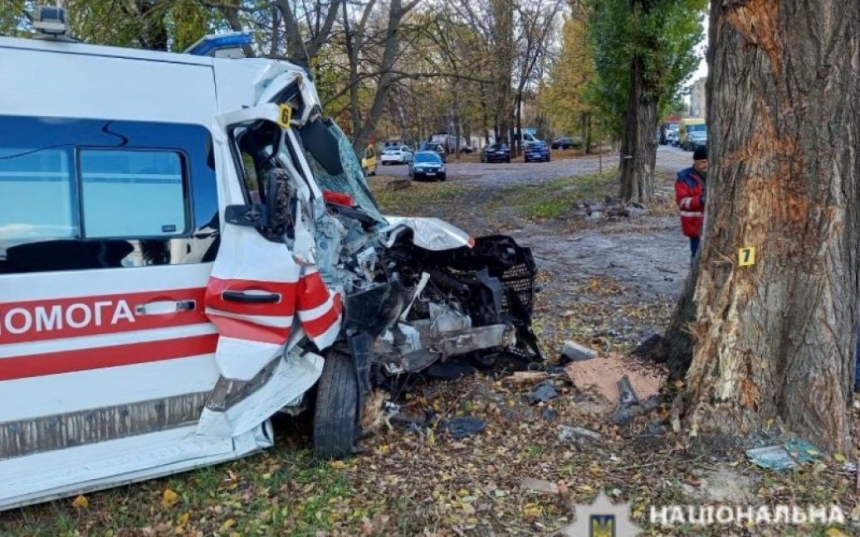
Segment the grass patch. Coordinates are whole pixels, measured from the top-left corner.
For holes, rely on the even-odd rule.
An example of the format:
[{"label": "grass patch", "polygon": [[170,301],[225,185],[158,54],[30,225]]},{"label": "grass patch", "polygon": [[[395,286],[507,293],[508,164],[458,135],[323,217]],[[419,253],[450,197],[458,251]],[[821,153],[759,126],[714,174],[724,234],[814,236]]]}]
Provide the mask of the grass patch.
[{"label": "grass patch", "polygon": [[457,199],[467,196],[476,187],[448,182],[415,182],[404,179],[384,176],[373,177],[369,182],[370,189],[385,214],[396,215],[427,215],[433,206],[448,206],[461,202]]},{"label": "grass patch", "polygon": [[[124,535],[310,535],[337,527],[347,520],[368,518],[385,507],[377,501],[356,501],[358,495],[344,469],[345,463],[326,463],[315,461],[309,450],[284,447],[254,457],[128,487],[121,487],[86,495],[88,506],[75,508],[71,498],[0,514],[0,535],[6,537],[103,535],[113,537]],[[167,490],[175,494],[173,502],[165,501]]]},{"label": "grass patch", "polygon": [[615,171],[608,171],[601,174],[596,174],[563,178],[535,185],[519,185],[501,189],[493,198],[492,203],[496,204],[497,208],[502,204],[515,209],[519,216],[530,219],[550,219],[559,217],[571,210],[578,201],[591,199],[596,200],[616,193]]}]

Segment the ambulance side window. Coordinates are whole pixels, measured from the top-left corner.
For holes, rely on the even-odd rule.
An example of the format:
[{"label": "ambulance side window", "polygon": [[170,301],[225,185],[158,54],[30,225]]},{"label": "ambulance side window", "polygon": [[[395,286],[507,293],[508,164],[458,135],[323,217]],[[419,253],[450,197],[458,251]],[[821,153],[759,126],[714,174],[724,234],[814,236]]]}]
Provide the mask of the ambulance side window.
[{"label": "ambulance side window", "polygon": [[184,186],[183,159],[181,153],[157,151],[88,150],[83,149],[79,155],[82,190],[83,226],[87,238],[136,237],[151,237],[181,235],[187,232],[188,218],[186,211],[187,194]]},{"label": "ambulance side window", "polygon": [[211,132],[207,127],[197,125],[101,119],[51,118],[0,115],[0,275],[23,273],[195,264],[214,261],[220,242],[218,190]]}]

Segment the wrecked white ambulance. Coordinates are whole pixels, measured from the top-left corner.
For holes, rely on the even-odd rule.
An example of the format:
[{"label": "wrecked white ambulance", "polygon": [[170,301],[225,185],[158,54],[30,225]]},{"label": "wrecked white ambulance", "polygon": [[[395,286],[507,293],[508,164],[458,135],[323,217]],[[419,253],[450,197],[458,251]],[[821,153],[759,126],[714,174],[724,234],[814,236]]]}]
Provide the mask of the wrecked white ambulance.
[{"label": "wrecked white ambulance", "polygon": [[54,41],[0,38],[0,305],[0,510],[151,478],[241,457],[272,445],[271,417],[278,412],[314,412],[314,447],[322,457],[346,456],[360,434],[359,411],[370,390],[451,360],[468,359],[487,366],[509,359],[526,363],[541,359],[530,325],[535,269],[530,251],[504,236],[476,238],[437,219],[385,218],[375,203],[350,143],[338,127],[324,117],[314,85],[305,71],[286,62],[148,52]]}]

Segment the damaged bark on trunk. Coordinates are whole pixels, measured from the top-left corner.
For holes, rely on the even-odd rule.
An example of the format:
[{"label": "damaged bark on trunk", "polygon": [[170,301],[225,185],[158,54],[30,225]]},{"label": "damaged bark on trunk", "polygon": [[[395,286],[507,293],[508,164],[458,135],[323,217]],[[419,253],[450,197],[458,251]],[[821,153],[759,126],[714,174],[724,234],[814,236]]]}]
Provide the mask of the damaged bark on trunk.
[{"label": "damaged bark on trunk", "polygon": [[[831,450],[849,450],[850,414],[858,322],[858,242],[860,238],[860,106],[860,3],[846,0],[823,0],[813,3],[800,0],[751,0],[712,2],[708,110],[711,165],[699,276],[695,291],[696,312],[694,357],[687,375],[688,424],[744,436],[765,427],[771,420]],[[755,265],[739,267],[739,248],[755,247]]]},{"label": "damaged bark on trunk", "polygon": [[622,134],[619,169],[620,181],[620,196],[623,201],[649,202],[653,194],[653,179],[656,162],[656,143],[654,139],[654,131],[657,126],[658,103],[655,99],[648,97],[644,89],[644,67],[642,58],[637,56],[631,61],[630,96],[625,117],[625,127]]}]

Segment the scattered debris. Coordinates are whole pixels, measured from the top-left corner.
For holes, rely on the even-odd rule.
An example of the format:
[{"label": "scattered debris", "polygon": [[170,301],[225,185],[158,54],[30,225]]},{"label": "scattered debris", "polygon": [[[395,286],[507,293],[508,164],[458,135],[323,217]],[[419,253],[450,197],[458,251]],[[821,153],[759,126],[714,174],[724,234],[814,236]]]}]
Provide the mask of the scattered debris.
[{"label": "scattered debris", "polygon": [[439,425],[439,431],[447,431],[454,439],[459,440],[483,431],[487,425],[484,419],[472,416],[464,416],[454,418]]},{"label": "scattered debris", "polygon": [[535,404],[538,402],[547,402],[554,398],[559,396],[551,380],[545,380],[533,388],[526,396],[529,404]]},{"label": "scattered debris", "polygon": [[571,361],[584,361],[593,359],[597,357],[598,353],[594,350],[579,344],[573,341],[566,341],[561,355]]},{"label": "scattered debris", "polygon": [[821,451],[814,445],[802,439],[796,439],[781,445],[770,446],[766,447],[747,450],[746,453],[750,460],[761,467],[779,470],[790,468],[794,468],[803,463],[810,462],[820,455]]},{"label": "scattered debris", "polygon": [[664,380],[664,375],[660,372],[649,369],[622,355],[614,353],[610,353],[604,357],[586,361],[575,361],[565,366],[566,372],[573,383],[582,391],[592,390],[608,401],[612,402],[617,401],[618,393],[616,381],[628,375],[630,385],[639,396],[646,399],[658,394]]},{"label": "scattered debris", "polygon": [[542,417],[548,421],[554,421],[556,420],[558,416],[558,412],[554,410],[549,408],[545,408],[542,412]]},{"label": "scattered debris", "polygon": [[548,378],[549,374],[548,372],[540,371],[518,371],[504,379],[504,383],[512,384],[518,387],[531,386]]},{"label": "scattered debris", "polygon": [[559,487],[554,483],[544,480],[532,478],[523,478],[520,484],[521,488],[528,491],[535,492],[553,494],[559,494]]},{"label": "scattered debris", "polygon": [[659,346],[663,339],[661,334],[652,334],[652,335],[643,340],[631,353],[633,355],[644,359],[650,357],[653,351]]},{"label": "scattered debris", "polygon": [[582,427],[561,425],[559,428],[559,432],[558,439],[564,441],[568,441],[572,440],[577,441],[583,439],[583,437],[595,440],[599,440],[603,437],[599,433]]},{"label": "scattered debris", "polygon": [[585,202],[581,204],[577,204],[577,208],[581,210],[576,213],[580,217],[585,216],[587,220],[594,221],[600,220],[606,217],[612,219],[622,218],[641,217],[647,213],[647,209],[642,203],[635,203],[627,204],[618,199],[608,197],[604,199],[604,203],[594,202]]},{"label": "scattered debris", "polygon": [[384,425],[389,431],[393,428],[389,418],[400,410],[398,406],[388,401],[389,394],[382,390],[376,389],[369,394],[365,401],[360,421],[361,430],[363,434],[368,435],[372,434],[380,430]]}]

